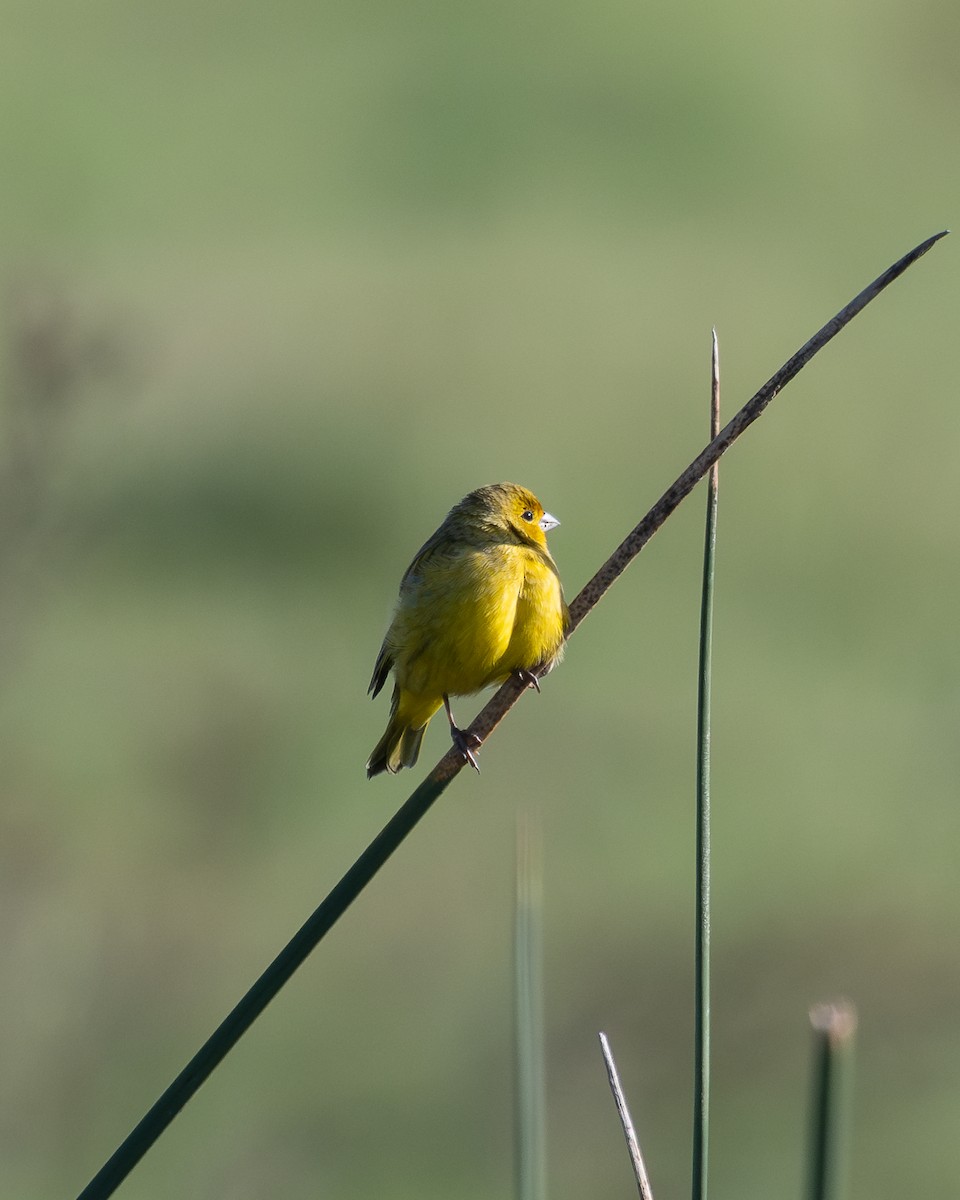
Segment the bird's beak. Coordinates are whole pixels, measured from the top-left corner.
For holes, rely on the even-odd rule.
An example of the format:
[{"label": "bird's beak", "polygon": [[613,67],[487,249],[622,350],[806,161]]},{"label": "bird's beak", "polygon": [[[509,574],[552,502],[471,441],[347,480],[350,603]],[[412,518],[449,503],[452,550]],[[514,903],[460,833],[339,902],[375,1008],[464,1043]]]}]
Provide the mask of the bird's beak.
[{"label": "bird's beak", "polygon": [[546,532],[560,525],[560,522],[556,518],[547,512],[545,512],[538,523],[540,529]]}]

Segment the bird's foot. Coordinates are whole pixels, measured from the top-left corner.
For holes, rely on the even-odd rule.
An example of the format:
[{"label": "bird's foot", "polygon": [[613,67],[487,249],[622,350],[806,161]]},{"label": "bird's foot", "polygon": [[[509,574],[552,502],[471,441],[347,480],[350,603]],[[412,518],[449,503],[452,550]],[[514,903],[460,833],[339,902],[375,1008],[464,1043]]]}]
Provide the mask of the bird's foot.
[{"label": "bird's foot", "polygon": [[482,744],[482,739],[477,735],[461,729],[451,724],[450,729],[453,745],[462,755],[464,759],[479,773],[480,768],[474,753]]},{"label": "bird's foot", "polygon": [[533,689],[540,693],[539,677],[534,673],[524,669],[519,669],[517,673],[520,680],[525,686]]}]

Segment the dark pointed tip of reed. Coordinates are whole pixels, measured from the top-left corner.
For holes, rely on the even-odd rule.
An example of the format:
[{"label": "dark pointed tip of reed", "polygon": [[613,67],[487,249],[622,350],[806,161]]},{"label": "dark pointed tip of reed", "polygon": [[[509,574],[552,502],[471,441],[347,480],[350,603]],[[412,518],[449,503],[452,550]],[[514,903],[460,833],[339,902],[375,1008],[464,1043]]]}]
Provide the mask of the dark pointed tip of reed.
[{"label": "dark pointed tip of reed", "polygon": [[857,1029],[858,1018],[855,1006],[846,1000],[817,1004],[811,1008],[809,1015],[810,1021],[815,1033],[827,1037],[833,1046],[844,1045],[852,1039]]}]

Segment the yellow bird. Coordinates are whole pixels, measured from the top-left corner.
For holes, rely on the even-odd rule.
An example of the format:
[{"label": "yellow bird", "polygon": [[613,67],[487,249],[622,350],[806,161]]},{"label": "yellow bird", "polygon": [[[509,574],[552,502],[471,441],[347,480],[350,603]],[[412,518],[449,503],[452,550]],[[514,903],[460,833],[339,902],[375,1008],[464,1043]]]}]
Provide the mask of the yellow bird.
[{"label": "yellow bird", "polygon": [[395,681],[388,727],[367,761],[368,778],[385,770],[393,773],[416,763],[425,728],[442,704],[446,711],[454,744],[474,767],[479,770],[473,751],[478,743],[455,725],[448,697],[469,694],[504,681],[515,671],[531,686],[560,660],[570,620],[556,566],[547,546],[545,533],[559,524],[529,490],[512,483],[498,483],[474,490],[456,505],[418,553],[403,577],[396,609],[376,662],[368,692],[376,697],[392,668]]}]

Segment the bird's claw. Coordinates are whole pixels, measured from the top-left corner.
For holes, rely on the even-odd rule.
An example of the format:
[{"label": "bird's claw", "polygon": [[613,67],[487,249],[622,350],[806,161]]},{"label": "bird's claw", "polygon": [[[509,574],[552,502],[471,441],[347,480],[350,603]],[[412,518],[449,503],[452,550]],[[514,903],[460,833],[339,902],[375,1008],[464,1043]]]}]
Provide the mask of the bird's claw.
[{"label": "bird's claw", "polygon": [[541,691],[538,677],[535,673],[521,668],[517,673],[520,680],[526,687],[532,688],[539,693]]},{"label": "bird's claw", "polygon": [[450,725],[451,735],[454,746],[468,763],[479,773],[480,768],[473,751],[482,745],[482,739],[477,735]]}]

